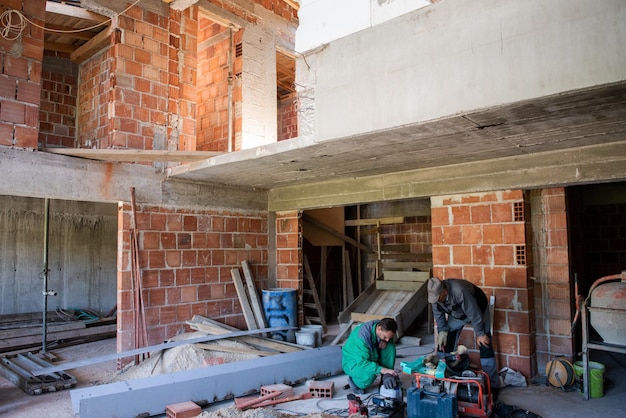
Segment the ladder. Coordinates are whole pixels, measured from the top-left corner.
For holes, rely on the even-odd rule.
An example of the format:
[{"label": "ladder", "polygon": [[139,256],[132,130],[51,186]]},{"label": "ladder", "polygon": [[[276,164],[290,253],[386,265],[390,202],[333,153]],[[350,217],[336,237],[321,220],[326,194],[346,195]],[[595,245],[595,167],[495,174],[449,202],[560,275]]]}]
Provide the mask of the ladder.
[{"label": "ladder", "polygon": [[[327,325],[324,314],[316,288],[315,283],[307,257],[304,255],[304,264],[306,280],[305,283],[308,283],[308,289],[303,285],[303,295],[309,295],[313,300],[312,302],[304,300],[303,303],[305,324],[315,324],[322,325],[324,334],[327,332]],[[311,312],[311,315],[306,314]]]}]

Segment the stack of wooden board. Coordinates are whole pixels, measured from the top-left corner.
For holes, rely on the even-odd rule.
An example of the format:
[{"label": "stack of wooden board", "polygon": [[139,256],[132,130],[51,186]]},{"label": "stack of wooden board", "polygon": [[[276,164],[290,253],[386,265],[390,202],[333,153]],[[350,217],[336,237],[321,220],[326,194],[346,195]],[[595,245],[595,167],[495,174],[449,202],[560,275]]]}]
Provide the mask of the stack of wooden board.
[{"label": "stack of wooden board", "polygon": [[[200,348],[225,351],[234,351],[262,356],[266,356],[278,354],[298,351],[306,349],[311,349],[311,347],[302,346],[295,344],[258,336],[241,336],[235,338],[250,348],[243,349],[231,348],[223,346],[210,346],[207,344],[199,343]],[[229,334],[240,330],[199,315],[194,315],[191,321],[187,321],[187,324],[193,329],[200,332],[211,335],[224,335],[225,337]]]}]

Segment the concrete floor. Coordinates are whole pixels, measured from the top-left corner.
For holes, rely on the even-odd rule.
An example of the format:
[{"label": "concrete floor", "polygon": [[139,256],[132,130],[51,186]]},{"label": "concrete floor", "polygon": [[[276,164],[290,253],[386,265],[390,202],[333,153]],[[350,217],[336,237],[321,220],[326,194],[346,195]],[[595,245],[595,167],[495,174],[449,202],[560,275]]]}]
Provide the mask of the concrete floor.
[{"label": "concrete floor", "polygon": [[[527,387],[508,387],[500,391],[500,401],[529,410],[544,418],[559,417],[569,418],[580,417],[589,417],[620,418],[626,416],[626,355],[592,352],[591,359],[605,364],[605,393],[603,397],[587,401],[577,392],[564,392],[560,389],[539,384],[532,384]],[[15,418],[45,417],[58,418],[74,417],[69,390],[32,396],[25,393],[3,378],[0,378],[0,416]],[[342,374],[326,380],[334,382],[333,399],[321,399],[317,398],[281,404],[275,408],[296,415],[303,415],[324,412],[339,416],[347,416],[348,403],[346,396],[350,391],[343,388],[348,378]],[[115,339],[109,339],[51,351],[57,355],[61,361],[68,361],[95,357],[115,352]],[[78,379],[77,387],[86,387],[101,383],[115,373],[115,361],[67,371]],[[399,344],[397,348],[398,353],[397,366],[403,361],[412,361],[421,356],[433,351],[432,336],[423,336],[421,346]],[[232,406],[232,400],[209,405],[204,411],[211,411]],[[378,393],[375,384],[361,398],[366,402],[371,401],[371,396]],[[403,389],[408,389],[412,382],[412,375],[402,374]],[[308,391],[306,385],[294,387],[294,392],[299,393]],[[324,337],[324,343],[328,344],[333,338],[332,334]]]}]

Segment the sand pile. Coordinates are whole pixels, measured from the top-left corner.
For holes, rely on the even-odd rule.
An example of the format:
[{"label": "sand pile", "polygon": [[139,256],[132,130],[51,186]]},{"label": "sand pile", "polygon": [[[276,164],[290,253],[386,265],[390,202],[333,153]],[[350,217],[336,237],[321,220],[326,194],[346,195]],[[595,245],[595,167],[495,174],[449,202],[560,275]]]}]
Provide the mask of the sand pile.
[{"label": "sand pile", "polygon": [[[210,350],[203,349],[199,344],[186,344],[161,351],[150,353],[150,357],[136,365],[132,365],[120,371],[111,379],[109,383],[143,378],[155,375],[171,373],[199,368],[217,364],[221,364],[240,361],[260,357],[256,355],[247,353],[235,353],[226,351]],[[239,349],[251,348],[246,344],[233,340],[224,339],[202,343],[212,347],[221,347]],[[186,339],[197,338],[206,334],[198,333],[186,333],[171,339],[176,341]]]}]

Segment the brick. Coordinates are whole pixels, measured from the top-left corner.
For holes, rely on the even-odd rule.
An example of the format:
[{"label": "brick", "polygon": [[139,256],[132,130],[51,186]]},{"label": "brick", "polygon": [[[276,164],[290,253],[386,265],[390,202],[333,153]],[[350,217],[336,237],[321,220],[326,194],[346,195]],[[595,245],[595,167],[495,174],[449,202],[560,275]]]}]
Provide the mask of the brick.
[{"label": "brick", "polygon": [[197,287],[195,286],[183,286],[180,288],[181,292],[181,302],[192,302],[197,300]]},{"label": "brick", "polygon": [[462,244],[478,244],[482,243],[482,229],[480,226],[472,225],[467,225],[462,227],[462,232],[461,230],[462,238]]},{"label": "brick", "polygon": [[3,145],[10,146],[14,145],[14,140],[13,136],[14,126],[13,124],[4,123],[0,123],[0,145]]},{"label": "brick", "polygon": [[505,271],[505,282],[507,287],[514,288],[526,289],[528,287],[527,268],[507,268]]},{"label": "brick", "polygon": [[498,353],[507,354],[519,354],[518,334],[508,333],[503,332],[499,332],[494,334],[494,345],[497,349]]},{"label": "brick", "polygon": [[499,287],[504,286],[505,282],[505,278],[504,269],[499,267],[485,267],[483,271],[484,282],[484,286]]},{"label": "brick", "polygon": [[510,246],[493,246],[492,251],[493,249],[493,261],[495,265],[500,265],[513,266],[515,262],[514,253],[514,247]]},{"label": "brick", "polygon": [[476,264],[485,265],[492,265],[492,250],[491,246],[482,245],[472,246],[472,263]]},{"label": "brick", "polygon": [[470,207],[471,223],[475,224],[478,223],[487,223],[491,222],[491,209],[490,205],[478,205]]},{"label": "brick", "polygon": [[24,124],[25,105],[22,103],[6,101],[2,101],[0,104],[0,119],[4,122],[9,122],[21,124]]},{"label": "brick", "polygon": [[174,286],[175,284],[175,274],[179,271],[177,270],[159,270],[159,286],[161,287],[165,287]]},{"label": "brick", "polygon": [[38,129],[29,127],[17,126],[15,128],[15,146],[20,147],[37,149],[38,145]]},{"label": "brick", "polygon": [[181,251],[175,250],[167,250],[169,251],[165,251],[165,261],[166,267],[172,268],[179,267],[181,266],[181,262],[182,258]]},{"label": "brick", "polygon": [[453,225],[460,225],[471,224],[471,220],[470,207],[468,206],[452,206],[451,209],[451,217]]},{"label": "brick", "polygon": [[0,76],[0,96],[11,99],[15,99],[17,92],[17,80],[12,77]]},{"label": "brick", "polygon": [[503,243],[510,244],[526,244],[525,233],[525,227],[524,223],[517,223],[513,224],[503,224],[503,236],[504,238]]},{"label": "brick", "polygon": [[442,239],[442,243],[448,244],[450,245],[463,243],[462,234],[462,227],[458,226],[448,226],[442,228],[442,232],[443,236]]},{"label": "brick", "polygon": [[4,61],[4,74],[5,74],[26,80],[29,78],[28,66],[28,62],[25,58],[20,58],[7,54]]},{"label": "brick", "polygon": [[472,260],[472,248],[469,246],[456,245],[451,247],[452,253],[452,264],[471,264]]}]

